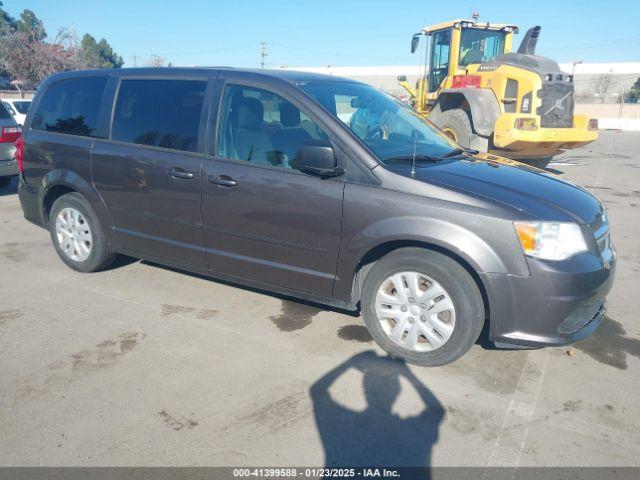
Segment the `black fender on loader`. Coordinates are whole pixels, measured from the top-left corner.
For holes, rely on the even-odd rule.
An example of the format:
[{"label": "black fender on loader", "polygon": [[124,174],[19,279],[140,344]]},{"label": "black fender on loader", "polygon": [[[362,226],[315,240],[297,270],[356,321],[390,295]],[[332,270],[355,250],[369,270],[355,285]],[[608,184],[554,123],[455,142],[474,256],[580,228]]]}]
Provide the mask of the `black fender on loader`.
[{"label": "black fender on loader", "polygon": [[[462,88],[443,90],[427,117],[437,126],[442,129],[455,131],[456,141],[462,146],[487,152],[489,145],[489,140],[494,131],[494,127],[500,112],[498,101],[492,91],[488,89]],[[468,121],[464,120],[465,115]]]}]

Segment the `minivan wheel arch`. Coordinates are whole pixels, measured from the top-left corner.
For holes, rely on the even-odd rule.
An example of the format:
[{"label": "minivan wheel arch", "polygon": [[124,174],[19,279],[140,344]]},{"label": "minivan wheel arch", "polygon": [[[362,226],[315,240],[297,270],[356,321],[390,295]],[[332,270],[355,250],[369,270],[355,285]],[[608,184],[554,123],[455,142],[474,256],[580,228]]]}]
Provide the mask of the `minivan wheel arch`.
[{"label": "minivan wheel arch", "polygon": [[44,226],[48,225],[50,209],[57,198],[67,193],[76,192],[84,196],[86,200],[90,203],[97,217],[104,229],[108,241],[110,241],[109,234],[112,223],[108,212],[101,198],[95,189],[84,178],[73,172],[55,169],[49,172],[42,180],[42,187],[40,190],[40,199],[42,222]]},{"label": "minivan wheel arch", "polygon": [[425,242],[413,241],[390,241],[376,246],[367,252],[358,264],[353,276],[352,285],[352,304],[359,304],[361,298],[362,288],[367,272],[374,266],[376,262],[392,252],[405,248],[420,248],[435,251],[445,255],[458,263],[470,274],[477,286],[481,294],[485,309],[485,328],[487,328],[490,320],[490,306],[486,286],[472,265],[459,255],[452,251],[437,245]]}]

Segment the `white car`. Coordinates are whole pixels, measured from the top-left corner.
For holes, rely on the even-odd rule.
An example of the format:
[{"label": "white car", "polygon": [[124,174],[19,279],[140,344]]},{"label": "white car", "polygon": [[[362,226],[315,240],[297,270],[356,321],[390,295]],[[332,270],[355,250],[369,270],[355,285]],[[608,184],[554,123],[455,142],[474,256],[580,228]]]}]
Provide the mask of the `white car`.
[{"label": "white car", "polygon": [[31,103],[31,99],[1,99],[2,103],[12,115],[18,124],[18,125],[22,126],[24,123],[28,109]]}]

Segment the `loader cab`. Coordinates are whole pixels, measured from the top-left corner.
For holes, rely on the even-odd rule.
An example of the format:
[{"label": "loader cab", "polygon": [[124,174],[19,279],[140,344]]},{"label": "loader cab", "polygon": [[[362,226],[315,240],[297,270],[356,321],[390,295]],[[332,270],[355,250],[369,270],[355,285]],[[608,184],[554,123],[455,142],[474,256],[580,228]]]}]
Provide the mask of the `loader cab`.
[{"label": "loader cab", "polygon": [[453,76],[458,75],[464,75],[469,65],[489,62],[496,57],[510,51],[513,33],[517,33],[517,26],[511,25],[480,23],[464,20],[456,20],[424,28],[420,33],[415,35],[412,41],[412,52],[417,49],[419,36],[426,36],[429,41],[425,42],[426,54],[425,60],[428,73],[426,80],[427,98],[436,96],[438,91],[453,86]]}]

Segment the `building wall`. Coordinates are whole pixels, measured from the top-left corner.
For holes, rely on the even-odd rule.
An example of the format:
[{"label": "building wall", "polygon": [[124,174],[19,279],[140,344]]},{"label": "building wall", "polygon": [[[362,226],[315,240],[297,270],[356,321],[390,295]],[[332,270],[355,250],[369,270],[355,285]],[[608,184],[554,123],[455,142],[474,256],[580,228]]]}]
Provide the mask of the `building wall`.
[{"label": "building wall", "polygon": [[[576,98],[577,102],[600,103],[617,103],[622,92],[629,89],[640,76],[640,62],[626,62],[624,63],[590,63],[576,64],[575,69],[574,81],[576,92]],[[320,73],[349,78],[367,83],[396,95],[404,94],[404,90],[398,85],[397,76],[405,75],[410,83],[414,84],[423,73],[423,67],[417,65],[393,66],[364,66],[352,67],[346,66],[336,67],[332,66],[320,67],[287,67],[287,69]],[[570,63],[561,63],[559,68],[570,74],[574,66]]]}]

